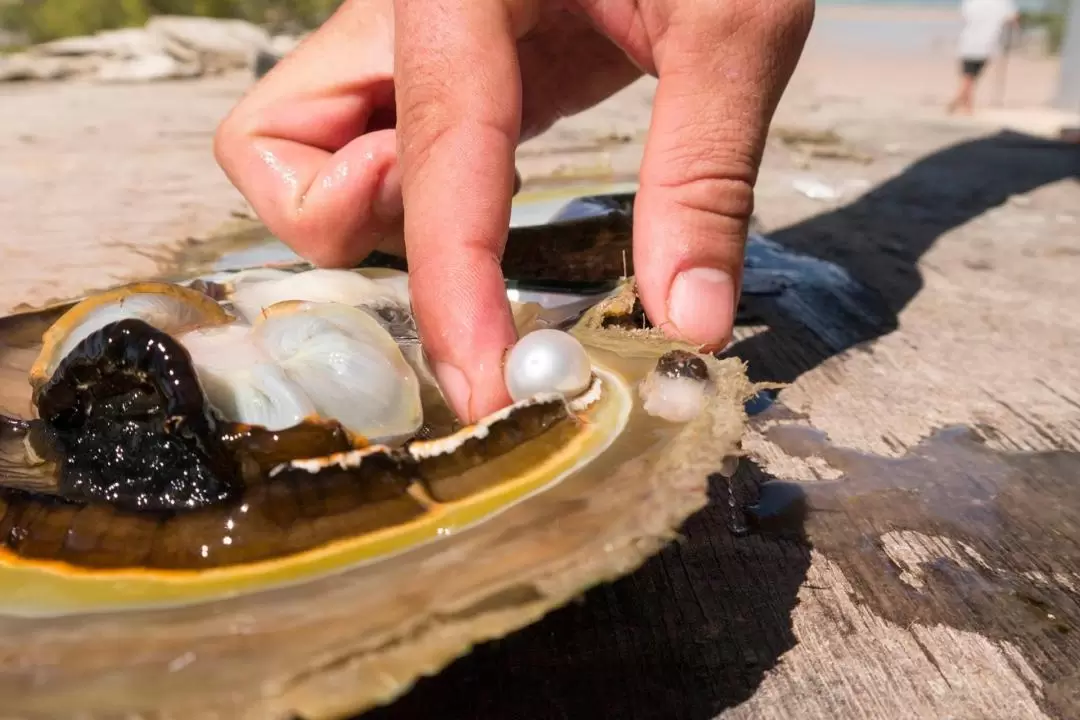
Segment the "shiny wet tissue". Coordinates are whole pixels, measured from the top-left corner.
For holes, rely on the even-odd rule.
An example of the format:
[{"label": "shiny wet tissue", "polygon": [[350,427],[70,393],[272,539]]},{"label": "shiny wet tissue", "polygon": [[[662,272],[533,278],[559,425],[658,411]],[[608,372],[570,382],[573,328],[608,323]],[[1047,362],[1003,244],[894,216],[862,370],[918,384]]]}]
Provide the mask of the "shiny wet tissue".
[{"label": "shiny wet tissue", "polygon": [[[566,302],[533,303],[518,289],[508,291],[520,337],[504,368],[514,403],[472,425],[460,425],[447,407],[421,351],[411,313],[407,273],[396,269],[325,270],[299,265],[223,271],[188,282],[142,282],[0,319],[0,687],[6,710],[33,718],[151,713],[180,717],[336,717],[390,701],[421,675],[436,671],[478,642],[514,631],[594,584],[628,573],[663,545],[686,516],[705,504],[706,475],[737,452],[745,418],[742,403],[754,393],[740,362],[700,355],[643,323],[631,276]],[[572,244],[571,264],[590,258],[589,241],[606,246],[629,237],[629,215],[607,214],[601,220],[573,219],[523,231]]]}]

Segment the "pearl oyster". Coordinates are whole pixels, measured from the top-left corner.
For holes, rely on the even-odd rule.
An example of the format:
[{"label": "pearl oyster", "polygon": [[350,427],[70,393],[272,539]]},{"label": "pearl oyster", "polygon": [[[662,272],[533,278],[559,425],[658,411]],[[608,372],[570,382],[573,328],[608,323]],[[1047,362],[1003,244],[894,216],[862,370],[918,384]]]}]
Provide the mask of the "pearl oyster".
[{"label": "pearl oyster", "polygon": [[[593,377],[582,393],[531,395],[471,426],[460,427],[445,406],[418,349],[403,273],[395,270],[316,271],[296,266],[211,274],[186,284],[142,283],[97,294],[81,301],[0,319],[0,640],[0,688],[7,713],[22,717],[341,717],[393,699],[422,674],[435,672],[478,642],[512,632],[596,583],[630,572],[667,541],[684,518],[705,503],[706,476],[737,452],[750,385],[739,362],[703,356],[642,326],[631,279],[579,317],[522,302],[513,306],[520,333],[561,325],[586,349]],[[527,233],[569,237],[590,282],[602,275],[579,224],[527,229]],[[356,361],[340,373],[324,368],[334,352]],[[597,241],[610,249],[613,236],[600,233]]]}]

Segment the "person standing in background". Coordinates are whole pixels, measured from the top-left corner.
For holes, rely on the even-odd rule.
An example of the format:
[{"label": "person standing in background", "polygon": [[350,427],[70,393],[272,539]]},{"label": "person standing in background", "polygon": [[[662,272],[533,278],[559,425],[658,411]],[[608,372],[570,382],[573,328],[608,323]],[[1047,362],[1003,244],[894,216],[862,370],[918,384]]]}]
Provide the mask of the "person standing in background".
[{"label": "person standing in background", "polygon": [[975,85],[990,58],[1001,48],[1006,28],[1019,26],[1019,13],[1013,0],[961,0],[961,11],[963,24],[958,45],[961,68],[960,85],[957,94],[948,107],[950,113],[961,112],[969,115],[972,111]]}]

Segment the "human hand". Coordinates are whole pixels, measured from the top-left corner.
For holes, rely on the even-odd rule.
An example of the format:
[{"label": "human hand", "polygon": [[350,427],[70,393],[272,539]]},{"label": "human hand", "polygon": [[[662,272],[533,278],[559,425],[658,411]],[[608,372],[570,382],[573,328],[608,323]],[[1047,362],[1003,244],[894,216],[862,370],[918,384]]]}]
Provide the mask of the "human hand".
[{"label": "human hand", "polygon": [[510,402],[500,372],[504,353],[516,340],[500,266],[509,221],[516,145],[564,117],[594,105],[647,72],[659,77],[635,206],[633,252],[639,295],[650,319],[670,335],[713,350],[730,338],[738,296],[747,224],[753,208],[753,188],[769,122],[801,52],[814,14],[811,0],[348,0],[337,13],[253,88],[219,128],[215,141],[217,160],[272,232],[316,265],[341,266],[356,263],[373,250],[404,251],[409,259],[411,300],[424,347],[447,398],[462,419],[473,420]]}]

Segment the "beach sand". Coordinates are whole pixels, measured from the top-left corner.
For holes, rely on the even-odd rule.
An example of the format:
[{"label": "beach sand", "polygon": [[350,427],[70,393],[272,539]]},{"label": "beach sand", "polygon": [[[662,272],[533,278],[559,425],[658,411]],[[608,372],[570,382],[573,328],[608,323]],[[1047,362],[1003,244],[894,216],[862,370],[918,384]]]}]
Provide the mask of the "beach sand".
[{"label": "beach sand", "polygon": [[[64,296],[157,272],[194,239],[204,235],[247,207],[217,167],[210,152],[213,128],[251,83],[249,76],[238,75],[197,81],[131,86],[102,86],[85,83],[0,85],[0,158],[0,214],[4,219],[0,240],[5,266],[5,280],[0,286],[0,309]],[[848,128],[847,133],[871,133],[882,123],[958,124],[944,117],[941,110],[953,88],[955,64],[948,49],[932,38],[947,35],[956,14],[948,9],[828,7],[820,9],[810,43],[777,115],[777,125]],[[647,78],[591,111],[565,121],[521,149],[520,163],[528,185],[576,182],[605,177],[634,178],[639,161],[655,83]],[[1021,57],[1010,60],[1004,106],[1014,108],[1039,107],[1051,97],[1056,77],[1055,60]],[[768,165],[759,182],[761,197],[778,195],[772,165]],[[979,97],[985,103],[991,94],[995,67]],[[974,132],[985,131],[976,121],[960,121]],[[894,38],[892,43],[873,42],[878,35]]]}]

